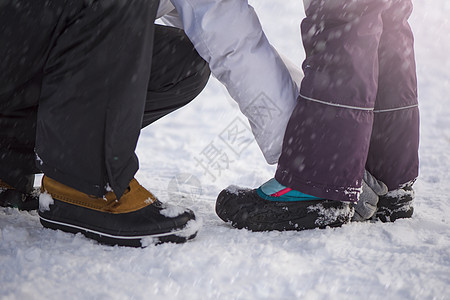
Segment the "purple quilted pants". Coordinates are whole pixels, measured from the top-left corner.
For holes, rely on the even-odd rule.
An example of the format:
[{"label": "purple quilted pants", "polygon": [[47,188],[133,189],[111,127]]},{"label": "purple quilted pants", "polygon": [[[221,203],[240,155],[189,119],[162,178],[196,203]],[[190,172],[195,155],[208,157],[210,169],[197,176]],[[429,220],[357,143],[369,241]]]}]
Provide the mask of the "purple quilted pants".
[{"label": "purple quilted pants", "polygon": [[299,100],[289,122],[284,139],[282,152],[275,177],[280,183],[305,193],[328,199],[342,201],[356,201],[359,197],[364,169],[370,171],[376,178],[385,182],[391,191],[418,177],[419,114],[417,99],[417,86],[412,33],[407,21],[412,11],[411,0],[354,0],[313,0],[306,8],[306,17],[302,23],[302,37],[306,55],[303,67],[305,76],[301,85]]}]

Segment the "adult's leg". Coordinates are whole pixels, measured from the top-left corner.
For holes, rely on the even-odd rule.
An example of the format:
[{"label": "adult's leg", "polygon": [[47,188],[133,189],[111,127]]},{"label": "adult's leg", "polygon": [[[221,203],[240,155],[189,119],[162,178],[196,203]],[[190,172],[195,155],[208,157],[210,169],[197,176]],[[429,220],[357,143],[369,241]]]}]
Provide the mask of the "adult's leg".
[{"label": "adult's leg", "polygon": [[167,114],[185,105],[195,98],[204,88],[209,78],[210,72],[208,64],[199,55],[183,30],[171,27],[156,25],[151,73],[148,88],[142,127],[146,126]]},{"label": "adult's leg", "polygon": [[410,0],[392,0],[390,8],[382,14],[383,28],[378,52],[379,62],[379,71],[378,88],[374,114],[374,122],[366,168],[377,178],[385,183],[390,190],[398,189],[402,185],[415,179],[418,174],[419,116],[417,97],[417,84],[413,40],[413,35],[407,21],[412,11],[412,4]]},{"label": "adult's leg", "polygon": [[[40,197],[39,216],[43,227],[75,233],[79,232],[102,243],[132,246],[141,246],[151,242],[183,242],[195,236],[196,230],[187,224],[196,218],[191,210],[178,210],[179,214],[171,215],[166,214],[167,207],[133,178],[138,166],[134,151],[141,127],[152,57],[154,20],[159,1],[138,0],[134,1],[99,0],[88,3],[76,14],[64,22],[64,30],[59,34],[46,62],[37,122],[36,152],[42,160],[41,167],[45,175],[42,181],[41,190],[47,192]],[[107,190],[108,183],[114,191]]]},{"label": "adult's leg", "polygon": [[285,136],[283,148],[275,178],[284,185],[304,193],[331,200],[348,201],[356,201],[359,197],[373,123],[373,112],[377,91],[378,69],[378,47],[383,25],[380,17],[387,4],[383,1],[363,0],[350,2],[340,0],[336,1],[313,1],[306,10],[307,17],[302,24],[302,35],[307,57],[303,65],[305,76],[302,82],[299,101],[290,119]]},{"label": "adult's leg", "polygon": [[52,1],[48,2],[36,1],[6,1],[0,5],[0,55],[1,59],[0,64],[0,179],[17,190],[27,194],[33,186],[33,174],[39,172],[36,166],[36,156],[34,152],[35,142],[37,108],[41,91],[42,75],[43,68],[52,40],[53,33],[57,28],[58,21],[64,6],[64,1]]},{"label": "adult's leg", "polygon": [[30,193],[32,189],[34,181],[34,174],[39,172],[36,166],[36,156],[34,151],[37,105],[32,105],[29,107],[18,108],[13,111],[5,111],[0,114],[0,180],[6,183],[21,193]]},{"label": "adult's leg", "polygon": [[151,66],[154,25],[154,21],[159,1],[135,0],[137,1],[96,1],[85,6],[73,16],[71,8],[79,1],[68,2],[62,21],[62,28],[50,52],[44,68],[44,75],[37,124],[36,152],[41,160],[40,168],[47,176],[84,193],[100,197],[106,193],[108,183],[120,199],[138,168],[138,162],[134,151],[140,130]]}]

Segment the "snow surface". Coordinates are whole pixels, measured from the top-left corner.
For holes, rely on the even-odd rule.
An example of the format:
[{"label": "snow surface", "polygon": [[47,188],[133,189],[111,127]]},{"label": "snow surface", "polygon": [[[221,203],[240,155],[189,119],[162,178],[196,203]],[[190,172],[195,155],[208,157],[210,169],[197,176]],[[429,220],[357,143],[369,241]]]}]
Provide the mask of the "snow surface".
[{"label": "snow surface", "polygon": [[39,197],[39,210],[42,211],[49,211],[50,209],[50,205],[54,204],[54,201],[51,195],[46,192],[42,193],[41,193]]},{"label": "snow surface", "polygon": [[[267,166],[255,143],[238,153],[232,151],[219,136],[235,119],[243,117],[221,85],[212,79],[200,97],[183,109],[157,122],[144,130],[137,150],[141,166],[137,179],[164,201],[192,208],[204,224],[196,239],[183,245],[167,244],[139,249],[102,246],[81,236],[43,229],[36,213],[20,212],[14,209],[0,209],[0,299],[9,299],[450,299],[450,206],[449,197],[450,175],[450,61],[448,54],[450,47],[450,0],[416,0],[412,23],[415,32],[422,126],[420,177],[415,186],[416,193],[414,218],[387,224],[353,223],[341,228],[295,232],[256,233],[233,229],[215,216],[214,209],[215,198],[221,190],[231,184],[256,187],[273,177],[274,166]],[[304,57],[299,35],[299,24],[303,14],[301,0],[285,0],[276,3],[272,0],[254,0],[254,4],[270,39],[279,50],[299,65]],[[214,146],[219,150],[222,168],[203,169],[207,152]],[[194,187],[170,184],[181,173],[196,178]]]},{"label": "snow surface", "polygon": [[176,217],[186,212],[186,208],[182,207],[184,206],[177,205],[173,205],[169,203],[164,203],[164,209],[163,209],[160,211],[161,215],[172,218],[175,217]]}]

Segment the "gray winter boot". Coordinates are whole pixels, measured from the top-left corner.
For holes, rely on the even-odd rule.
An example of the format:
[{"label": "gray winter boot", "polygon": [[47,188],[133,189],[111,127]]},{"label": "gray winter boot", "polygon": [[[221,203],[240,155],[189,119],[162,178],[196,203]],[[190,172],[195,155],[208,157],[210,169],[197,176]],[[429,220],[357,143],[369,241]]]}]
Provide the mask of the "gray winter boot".
[{"label": "gray winter boot", "polygon": [[375,221],[379,220],[383,222],[393,222],[400,218],[410,218],[413,213],[413,207],[414,191],[412,188],[413,181],[401,188],[394,190],[388,192],[387,186],[382,182],[378,180],[367,171],[365,171],[361,195],[359,200],[355,206],[355,213],[351,221],[362,221],[371,220]]}]

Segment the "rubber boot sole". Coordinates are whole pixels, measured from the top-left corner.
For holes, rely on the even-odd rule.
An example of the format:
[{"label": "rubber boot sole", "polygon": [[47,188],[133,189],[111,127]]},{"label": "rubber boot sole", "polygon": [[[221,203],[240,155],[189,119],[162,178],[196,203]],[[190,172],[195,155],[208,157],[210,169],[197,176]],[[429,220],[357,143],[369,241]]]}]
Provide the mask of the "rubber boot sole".
[{"label": "rubber boot sole", "polygon": [[197,232],[192,234],[188,228],[184,229],[180,229],[169,233],[165,233],[141,236],[123,236],[107,234],[86,228],[70,224],[66,224],[62,222],[57,222],[40,217],[40,222],[44,228],[62,231],[75,234],[80,233],[89,238],[95,240],[101,244],[113,246],[144,247],[151,244],[172,243],[184,243],[191,239],[196,238]]},{"label": "rubber boot sole", "polygon": [[349,223],[354,211],[352,207],[347,203],[337,201],[323,200],[304,201],[294,202],[285,202],[269,201],[261,198],[258,194],[256,190],[241,190],[237,192],[231,192],[227,190],[223,190],[218,196],[216,204],[216,213],[224,222],[231,222],[232,226],[240,229],[245,228],[252,231],[271,231],[275,230],[279,231],[294,230],[298,231],[308,229],[332,227],[339,227],[346,223]]},{"label": "rubber boot sole", "polygon": [[[153,244],[158,244],[167,242],[178,243],[183,243],[195,237],[199,227],[193,212],[189,210],[182,210],[178,214],[171,216],[165,216],[164,210],[168,207],[166,205],[158,201],[134,212],[117,214],[99,211],[60,201],[56,199],[51,199],[54,201],[47,206],[43,202],[38,212],[41,224],[46,228],[72,233],[80,233],[103,244],[136,247],[144,247]],[[49,197],[48,193],[44,196]]]}]

